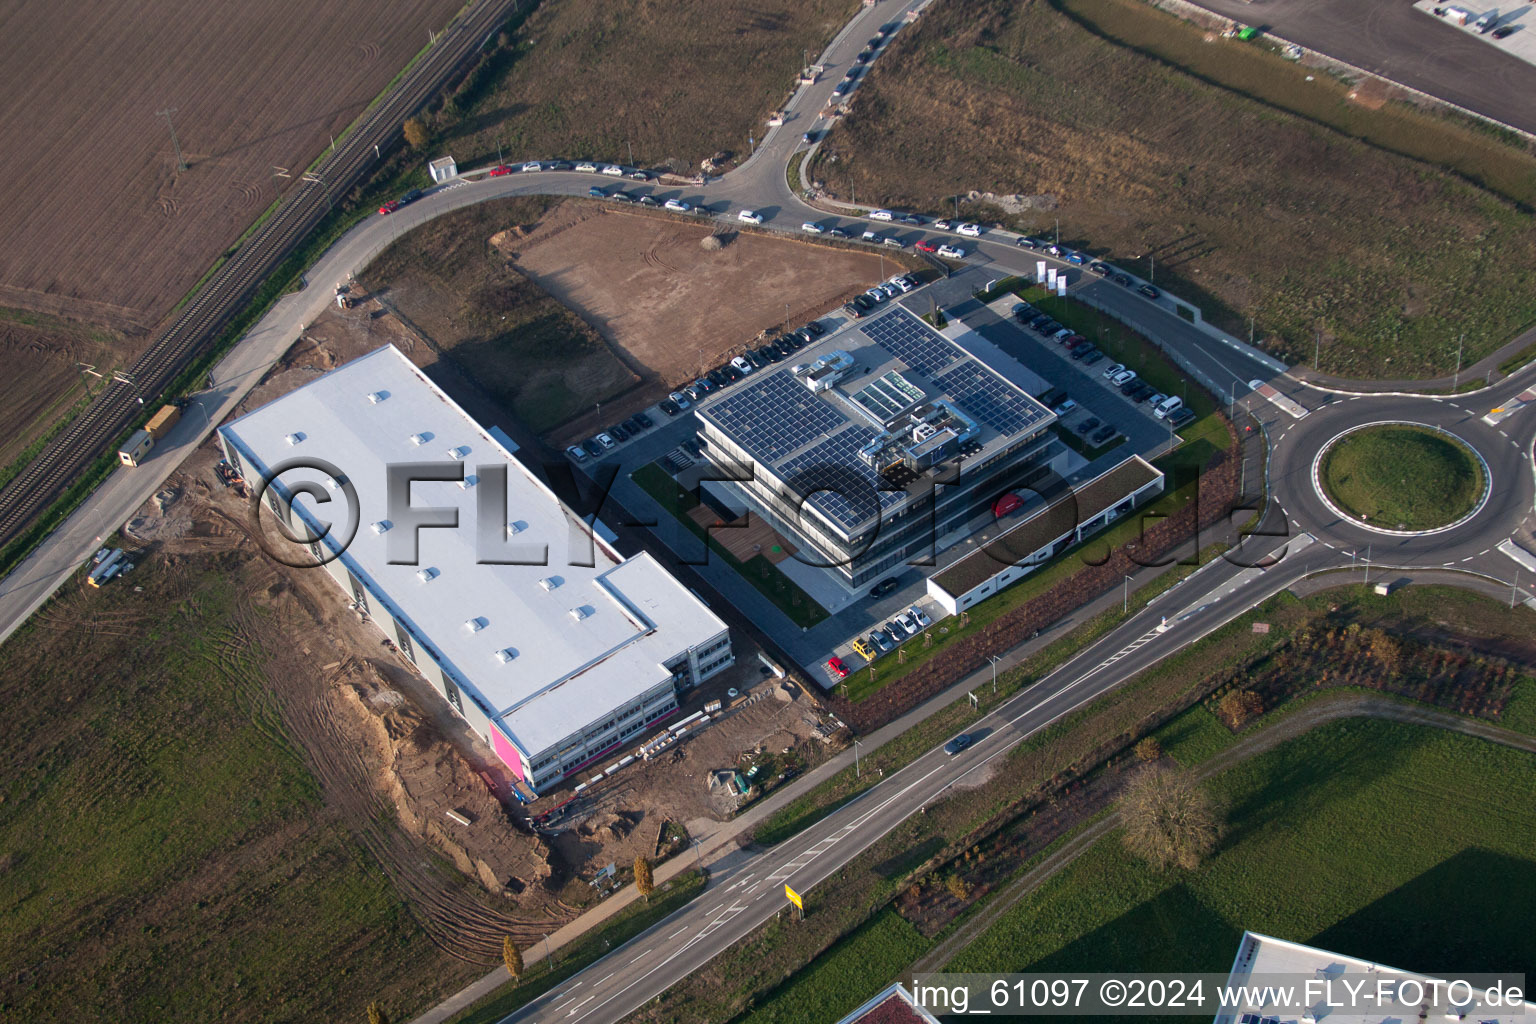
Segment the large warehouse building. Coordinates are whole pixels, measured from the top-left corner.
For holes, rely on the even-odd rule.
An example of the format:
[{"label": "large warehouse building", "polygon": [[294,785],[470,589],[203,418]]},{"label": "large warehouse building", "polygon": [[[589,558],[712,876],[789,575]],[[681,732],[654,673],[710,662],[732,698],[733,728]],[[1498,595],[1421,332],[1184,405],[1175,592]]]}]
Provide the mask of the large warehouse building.
[{"label": "large warehouse building", "polygon": [[1069,453],[1048,431],[1056,415],[977,355],[933,329],[904,308],[896,307],[876,318],[838,332],[800,354],[801,363],[762,370],[757,378],[701,403],[698,412],[709,457],[734,476],[737,467],[751,467],[751,480],[740,481],[743,494],[770,523],[814,552],[850,586],[867,584],[897,565],[933,554],[934,543],[987,509],[1001,493],[1041,482],[1063,470]]},{"label": "large warehouse building", "polygon": [[[733,664],[726,624],[647,553],[625,559],[529,472],[504,444],[474,420],[392,346],[355,360],[219,429],[226,456],[249,480],[265,479],[292,460],[327,463],[343,477],[299,466],[279,474],[265,495],[267,506],[301,536],[321,538],[308,546],[359,612],[370,618],[527,786],[538,792],[610,752],[677,710],[680,693]],[[409,488],[411,508],[453,510],[458,527],[412,529],[392,522],[386,494],[387,466],[429,462],[462,479],[418,481]],[[354,538],[331,536],[323,524],[345,518],[344,482],[355,487],[360,512]],[[302,493],[305,482],[338,499],[322,505]],[[497,518],[488,529],[478,519],[482,509]],[[399,555],[413,546],[418,556],[407,564]],[[493,492],[505,477],[505,505]]]}]

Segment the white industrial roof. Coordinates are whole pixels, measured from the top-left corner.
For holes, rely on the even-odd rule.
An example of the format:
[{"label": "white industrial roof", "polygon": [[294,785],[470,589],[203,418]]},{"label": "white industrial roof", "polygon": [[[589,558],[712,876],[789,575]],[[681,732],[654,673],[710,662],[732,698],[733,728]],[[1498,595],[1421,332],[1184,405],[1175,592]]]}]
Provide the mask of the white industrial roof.
[{"label": "white industrial roof", "polygon": [[[1433,985],[1431,977],[1257,933],[1245,932],[1228,979],[1231,985],[1258,988],[1289,986],[1296,1005],[1285,1007],[1270,1002],[1259,1006],[1251,1002],[1217,1016],[1215,1024],[1398,1024],[1419,1018],[1424,1002],[1438,992],[1442,998],[1428,1005],[1427,1016],[1435,1020],[1464,1020],[1498,1024],[1526,1020],[1532,1006],[1492,1007],[1465,1001],[1465,989]],[[1386,1000],[1350,994],[1354,993],[1387,994]],[[1519,971],[1517,965],[1505,965],[1502,970]],[[1474,990],[1481,995],[1482,987],[1474,984]],[[1490,974],[1502,968],[1489,967]]]},{"label": "white industrial roof", "polygon": [[[440,662],[530,756],[537,753],[671,678],[661,663],[723,632],[725,624],[647,553],[623,560],[568,509],[501,444],[393,347],[387,346],[355,360],[223,427],[244,455],[256,457],[248,475],[300,457],[333,463],[357,488],[361,522],[344,558],[355,571],[371,578],[415,631],[437,650]],[[393,462],[462,463],[469,486],[447,481],[418,482],[411,489],[412,507],[457,507],[459,528],[419,530],[419,563],[390,565],[386,547],[393,525],[376,532],[374,525],[388,520],[385,467]],[[479,466],[507,466],[507,520],[517,528],[507,542],[547,550],[547,564],[507,565],[478,564],[476,521]],[[345,519],[336,502],[321,507],[301,494],[297,503],[324,521]],[[295,470],[280,477],[286,488],[302,480],[326,481],[319,471]]]}]

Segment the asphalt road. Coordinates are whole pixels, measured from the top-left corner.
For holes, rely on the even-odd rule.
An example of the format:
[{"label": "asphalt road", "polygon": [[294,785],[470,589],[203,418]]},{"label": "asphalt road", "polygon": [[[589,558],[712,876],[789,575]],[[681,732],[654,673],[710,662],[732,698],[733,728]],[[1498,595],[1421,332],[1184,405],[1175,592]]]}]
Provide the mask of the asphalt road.
[{"label": "asphalt road", "polygon": [[[1536,67],[1474,36],[1419,11],[1402,0],[1191,0],[1199,6],[1250,25],[1263,26],[1283,38],[1527,132],[1536,133]],[[1505,13],[1513,5],[1493,5]],[[1477,12],[1490,8],[1486,5],[1472,5]]]}]

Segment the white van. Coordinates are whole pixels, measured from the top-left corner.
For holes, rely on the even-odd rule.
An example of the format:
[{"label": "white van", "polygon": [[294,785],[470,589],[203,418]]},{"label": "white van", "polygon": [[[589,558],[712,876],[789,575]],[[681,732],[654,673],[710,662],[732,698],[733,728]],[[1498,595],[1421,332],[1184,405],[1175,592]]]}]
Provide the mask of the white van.
[{"label": "white van", "polygon": [[1154,410],[1154,415],[1159,419],[1164,419],[1178,411],[1183,406],[1183,402],[1179,396],[1170,396],[1157,405]]}]

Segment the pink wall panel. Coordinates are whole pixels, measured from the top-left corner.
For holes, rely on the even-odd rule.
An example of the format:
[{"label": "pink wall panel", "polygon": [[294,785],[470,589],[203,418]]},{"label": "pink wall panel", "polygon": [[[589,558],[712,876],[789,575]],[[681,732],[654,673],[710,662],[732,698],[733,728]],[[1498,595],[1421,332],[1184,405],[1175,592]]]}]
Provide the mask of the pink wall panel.
[{"label": "pink wall panel", "polygon": [[525,781],[525,777],[521,759],[516,749],[493,723],[490,730],[494,749],[497,754],[510,769],[518,780]]}]

